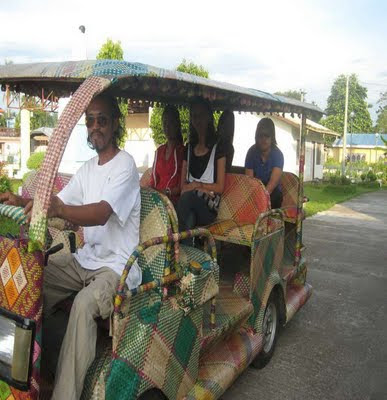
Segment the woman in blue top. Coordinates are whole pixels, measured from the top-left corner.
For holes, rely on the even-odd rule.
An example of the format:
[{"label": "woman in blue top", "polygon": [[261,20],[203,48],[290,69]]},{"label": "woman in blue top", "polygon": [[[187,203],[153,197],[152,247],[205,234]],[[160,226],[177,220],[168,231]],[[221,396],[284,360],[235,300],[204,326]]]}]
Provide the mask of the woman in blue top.
[{"label": "woman in blue top", "polygon": [[258,123],[255,136],[256,143],[248,150],[245,161],[245,171],[246,175],[253,176],[261,180],[270,194],[272,208],[277,208],[281,207],[282,199],[282,193],[280,183],[284,162],[284,158],[282,152],[277,146],[275,135],[275,127],[273,121],[269,118],[263,118]]}]

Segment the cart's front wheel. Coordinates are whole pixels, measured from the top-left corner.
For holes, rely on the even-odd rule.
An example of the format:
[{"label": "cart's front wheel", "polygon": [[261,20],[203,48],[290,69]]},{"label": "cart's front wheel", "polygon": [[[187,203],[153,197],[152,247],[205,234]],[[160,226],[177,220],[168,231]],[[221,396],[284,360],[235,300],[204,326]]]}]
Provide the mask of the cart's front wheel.
[{"label": "cart's front wheel", "polygon": [[279,324],[279,315],[278,300],[276,297],[275,292],[272,292],[268,300],[267,305],[265,311],[263,322],[263,346],[261,351],[253,361],[252,364],[253,367],[260,369],[266,366],[269,362],[274,352],[275,347],[277,340]]}]

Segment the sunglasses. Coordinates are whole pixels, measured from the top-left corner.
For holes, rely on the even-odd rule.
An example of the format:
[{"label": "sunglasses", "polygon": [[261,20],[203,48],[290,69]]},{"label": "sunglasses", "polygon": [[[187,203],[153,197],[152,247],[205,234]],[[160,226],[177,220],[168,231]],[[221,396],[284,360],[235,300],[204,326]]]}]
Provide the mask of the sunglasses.
[{"label": "sunglasses", "polygon": [[93,127],[96,121],[98,125],[98,126],[102,128],[106,127],[110,119],[111,118],[109,118],[105,116],[99,116],[95,117],[91,116],[86,116],[86,127],[89,128]]}]

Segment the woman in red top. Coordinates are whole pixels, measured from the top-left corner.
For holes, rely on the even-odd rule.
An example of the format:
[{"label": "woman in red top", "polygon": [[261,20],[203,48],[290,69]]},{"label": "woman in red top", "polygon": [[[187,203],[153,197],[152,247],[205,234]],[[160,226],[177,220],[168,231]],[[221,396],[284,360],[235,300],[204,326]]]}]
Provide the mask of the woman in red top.
[{"label": "woman in red top", "polygon": [[182,138],[180,117],[177,108],[168,104],[163,111],[162,119],[164,132],[167,138],[167,143],[161,146],[156,150],[151,179],[150,186],[159,191],[165,193],[175,204],[180,194],[180,186],[182,163],[184,152],[183,138]]}]

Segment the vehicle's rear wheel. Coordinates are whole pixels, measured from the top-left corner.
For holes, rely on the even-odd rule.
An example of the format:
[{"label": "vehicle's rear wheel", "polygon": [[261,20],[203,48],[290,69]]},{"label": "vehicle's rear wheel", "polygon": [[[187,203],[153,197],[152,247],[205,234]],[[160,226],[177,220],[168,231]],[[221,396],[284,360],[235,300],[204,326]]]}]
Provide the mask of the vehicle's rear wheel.
[{"label": "vehicle's rear wheel", "polygon": [[278,299],[275,292],[273,291],[270,296],[267,303],[264,316],[263,323],[263,346],[261,351],[253,361],[252,363],[252,367],[260,369],[266,366],[269,362],[274,352],[277,340],[279,325],[279,314]]}]

